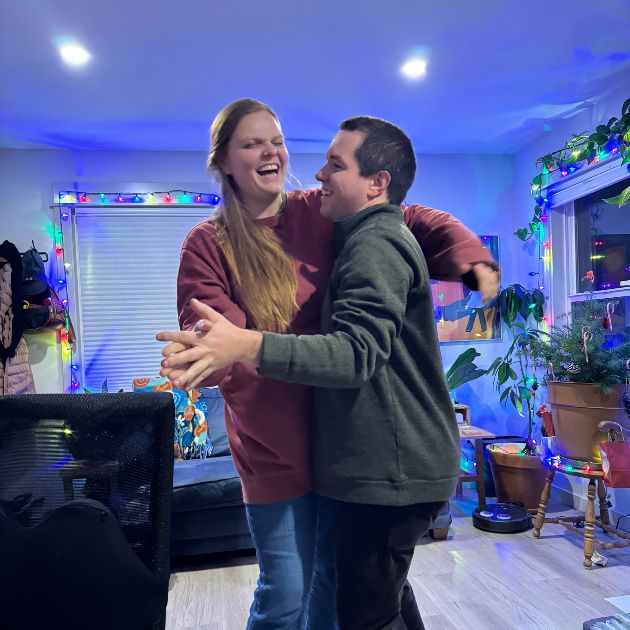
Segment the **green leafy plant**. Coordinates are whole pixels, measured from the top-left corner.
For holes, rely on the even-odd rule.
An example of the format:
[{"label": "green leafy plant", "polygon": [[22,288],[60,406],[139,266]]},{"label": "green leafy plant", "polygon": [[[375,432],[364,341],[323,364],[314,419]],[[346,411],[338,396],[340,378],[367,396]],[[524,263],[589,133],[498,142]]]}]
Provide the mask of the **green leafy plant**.
[{"label": "green leafy plant", "polygon": [[545,366],[549,380],[578,383],[590,383],[607,393],[616,385],[625,383],[629,375],[627,363],[630,358],[630,329],[610,332],[609,305],[615,301],[605,300],[594,300],[592,290],[589,297],[582,305],[582,309],[570,317],[566,315],[566,322],[562,325],[552,327],[531,344],[531,351],[534,358]]},{"label": "green leafy plant", "polygon": [[[630,164],[630,97],[623,104],[619,118],[613,117],[605,124],[599,124],[592,133],[574,134],[572,139],[567,142],[564,147],[537,159],[536,165],[541,167],[541,172],[531,180],[531,193],[535,200],[535,206],[533,215],[527,227],[517,229],[514,233],[520,240],[526,241],[535,236],[538,232],[546,202],[541,191],[551,172],[558,171],[565,175],[572,173],[581,168],[607,158],[612,155],[619,155],[622,159],[622,164]],[[630,185],[618,196],[604,201],[620,207],[626,205],[630,200]]]},{"label": "green leafy plant", "polygon": [[621,207],[627,204],[630,200],[630,186],[626,187],[620,194],[614,197],[602,200],[607,203]]},{"label": "green leafy plant", "polygon": [[541,331],[539,327],[543,320],[545,299],[543,293],[538,289],[528,290],[520,284],[513,284],[501,290],[498,296],[498,309],[504,325],[511,334],[512,340],[504,354],[496,359],[486,371],[493,376],[495,387],[500,394],[499,399],[504,405],[508,400],[520,415],[526,417],[528,424],[526,452],[533,451],[532,439],[535,397],[540,383],[536,372],[540,367],[532,357],[532,346],[540,337]]},{"label": "green leafy plant", "polygon": [[532,441],[535,399],[539,384],[537,372],[541,367],[540,361],[536,362],[532,354],[533,343],[540,339],[541,331],[539,327],[544,318],[545,297],[539,289],[529,290],[519,284],[512,284],[500,291],[497,300],[497,306],[503,323],[511,335],[511,341],[506,351],[500,356],[486,369],[479,368],[473,361],[481,354],[474,348],[470,348],[460,355],[447,373],[447,381],[456,386],[490,374],[499,395],[500,402],[505,404],[509,401],[518,413],[526,418],[528,423],[527,442],[523,452],[527,454],[534,452],[535,448]]},{"label": "green leafy plant", "polygon": [[458,356],[445,375],[447,384],[449,391],[453,392],[457,388],[466,383],[476,379],[486,374],[486,370],[480,369],[475,362],[475,358],[482,356],[475,348],[469,348]]}]

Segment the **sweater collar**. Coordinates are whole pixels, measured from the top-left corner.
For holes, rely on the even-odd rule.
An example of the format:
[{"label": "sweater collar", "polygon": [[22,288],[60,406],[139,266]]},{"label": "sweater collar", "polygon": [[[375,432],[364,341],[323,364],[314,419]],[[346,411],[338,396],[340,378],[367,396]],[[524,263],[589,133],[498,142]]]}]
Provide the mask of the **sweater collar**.
[{"label": "sweater collar", "polygon": [[397,217],[402,223],[403,219],[403,214],[400,206],[389,204],[378,204],[366,208],[356,213],[350,215],[334,223],[334,242],[336,254],[340,252],[350,235],[363,224],[369,220],[374,214],[387,214]]}]

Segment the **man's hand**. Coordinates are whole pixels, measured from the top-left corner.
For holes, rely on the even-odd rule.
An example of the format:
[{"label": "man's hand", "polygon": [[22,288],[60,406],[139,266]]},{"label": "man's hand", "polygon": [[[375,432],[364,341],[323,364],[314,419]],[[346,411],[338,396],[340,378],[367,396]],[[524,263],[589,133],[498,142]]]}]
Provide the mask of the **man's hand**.
[{"label": "man's hand", "polygon": [[163,357],[161,375],[169,378],[175,387],[186,390],[191,389],[204,380],[213,372],[237,362],[246,362],[258,366],[262,347],[262,333],[242,329],[235,326],[209,306],[193,298],[190,305],[201,317],[192,331],[164,331],[157,334],[157,340],[172,342],[162,350]]},{"label": "man's hand", "polygon": [[491,266],[484,263],[477,263],[471,266],[471,270],[475,276],[478,286],[478,290],[482,296],[483,303],[486,304],[492,300],[498,295],[500,283],[500,279],[499,272],[495,271]]}]

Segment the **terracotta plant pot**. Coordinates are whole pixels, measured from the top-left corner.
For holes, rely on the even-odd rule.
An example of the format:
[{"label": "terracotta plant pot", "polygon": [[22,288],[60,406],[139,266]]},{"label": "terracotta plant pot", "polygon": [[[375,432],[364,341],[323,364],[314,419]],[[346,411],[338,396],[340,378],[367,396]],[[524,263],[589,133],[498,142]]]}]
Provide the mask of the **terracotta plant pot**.
[{"label": "terracotta plant pot", "polygon": [[489,454],[490,464],[499,502],[513,501],[522,503],[527,509],[533,509],[538,507],[546,476],[546,470],[540,459],[540,455],[529,456],[520,454],[525,444],[508,442],[488,445],[487,449]]},{"label": "terracotta plant pot", "polygon": [[621,404],[621,397],[625,389],[625,385],[616,385],[611,393],[605,395],[591,384],[581,383],[549,382],[548,387],[548,399],[552,414],[552,420],[556,436],[556,444],[560,454],[579,461],[601,462],[598,443],[607,439],[607,435],[598,431],[597,426],[602,421],[615,421],[630,430],[630,420],[625,414]]}]

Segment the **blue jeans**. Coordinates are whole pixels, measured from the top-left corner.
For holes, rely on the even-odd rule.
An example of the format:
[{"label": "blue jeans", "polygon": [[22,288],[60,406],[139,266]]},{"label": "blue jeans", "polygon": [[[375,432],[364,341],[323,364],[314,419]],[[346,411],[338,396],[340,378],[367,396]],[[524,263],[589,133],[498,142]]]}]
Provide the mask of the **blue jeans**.
[{"label": "blue jeans", "polygon": [[335,603],[334,543],[332,504],[312,492],[299,498],[268,504],[246,505],[247,518],[257,555],[259,566],[259,576],[246,630],[333,630],[337,627]]}]

